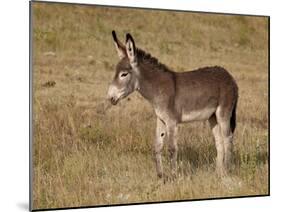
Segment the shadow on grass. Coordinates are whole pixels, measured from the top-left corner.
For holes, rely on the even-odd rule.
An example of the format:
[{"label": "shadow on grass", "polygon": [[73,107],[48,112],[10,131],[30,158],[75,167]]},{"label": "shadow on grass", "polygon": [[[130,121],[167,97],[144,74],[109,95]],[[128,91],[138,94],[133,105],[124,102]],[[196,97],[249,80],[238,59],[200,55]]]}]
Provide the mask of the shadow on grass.
[{"label": "shadow on grass", "polygon": [[206,145],[201,145],[197,147],[185,145],[180,148],[179,147],[178,155],[178,159],[181,166],[180,168],[184,174],[188,175],[195,172],[199,169],[202,169],[202,167],[208,167],[213,168],[215,159],[216,157],[216,150],[215,145],[208,145],[204,144]]},{"label": "shadow on grass", "polygon": [[[211,167],[209,168],[215,170],[215,163],[217,152],[216,154],[216,149],[215,145],[211,144],[205,145],[201,145],[197,147],[185,145],[179,148],[178,155],[178,159],[180,166],[181,171],[186,175],[194,173],[199,169]],[[242,150],[237,150],[233,152],[232,160],[233,164],[236,168],[241,168],[241,166],[250,168],[250,166],[256,167],[262,164],[266,164],[268,161],[268,152],[265,150],[258,150],[254,149],[248,153]]]}]

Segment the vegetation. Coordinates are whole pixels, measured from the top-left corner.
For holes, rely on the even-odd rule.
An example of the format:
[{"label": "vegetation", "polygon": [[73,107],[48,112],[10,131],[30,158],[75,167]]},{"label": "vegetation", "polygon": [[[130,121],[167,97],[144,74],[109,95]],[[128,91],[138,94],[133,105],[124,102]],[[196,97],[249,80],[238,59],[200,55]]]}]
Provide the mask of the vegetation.
[{"label": "vegetation", "polygon": [[[58,4],[50,4],[33,2],[33,113],[33,209],[111,204],[236,196],[268,194],[268,26],[267,18],[261,17],[234,16],[151,10],[144,10]],[[136,92],[112,108],[105,99],[108,86],[113,77],[118,59],[112,40],[111,32],[114,28],[121,39],[125,39],[125,33],[129,32],[135,37],[136,45],[151,53],[174,70],[185,71],[205,66],[220,65],[230,71],[239,84],[239,99],[237,115],[238,124],[235,135],[234,160],[231,176],[218,180],[214,170],[214,162],[216,155],[214,140],[207,123],[196,122],[179,126],[179,172],[176,180],[165,183],[157,178],[151,148],[154,137],[156,120],[151,106]],[[165,148],[164,163],[168,171],[168,154]]]}]

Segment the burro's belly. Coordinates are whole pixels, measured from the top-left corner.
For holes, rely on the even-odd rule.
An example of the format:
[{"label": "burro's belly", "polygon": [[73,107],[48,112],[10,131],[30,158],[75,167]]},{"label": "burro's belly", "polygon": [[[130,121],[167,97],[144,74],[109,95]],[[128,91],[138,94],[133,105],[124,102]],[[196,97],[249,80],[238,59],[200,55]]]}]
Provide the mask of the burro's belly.
[{"label": "burro's belly", "polygon": [[198,110],[186,111],[182,111],[181,120],[183,122],[200,121],[207,120],[215,113],[216,109],[217,108],[212,107],[210,108],[205,108]]}]

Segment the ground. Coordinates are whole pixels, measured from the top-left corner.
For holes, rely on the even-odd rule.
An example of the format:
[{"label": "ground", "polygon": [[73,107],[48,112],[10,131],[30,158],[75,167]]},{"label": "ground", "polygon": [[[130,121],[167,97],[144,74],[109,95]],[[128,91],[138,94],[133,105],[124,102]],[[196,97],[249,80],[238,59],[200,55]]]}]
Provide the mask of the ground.
[{"label": "ground", "polygon": [[[268,19],[264,17],[257,17],[162,11],[80,6],[76,5],[33,3],[33,157],[33,209],[49,208],[160,201],[268,194]],[[239,99],[237,111],[237,127],[235,132],[234,155],[232,171],[228,177],[219,180],[214,170],[216,153],[214,141],[207,122],[197,122],[181,125],[179,131],[179,171],[176,180],[165,183],[157,178],[152,152],[156,120],[151,106],[137,92],[122,101],[116,107],[111,107],[105,98],[108,86],[113,78],[118,59],[111,36],[111,30],[116,30],[120,40],[125,41],[125,33],[130,32],[134,37],[136,45],[149,52],[167,66],[176,71],[187,71],[206,66],[219,65],[227,69],[235,78],[239,87]],[[164,152],[165,170],[169,172],[167,148]]]}]

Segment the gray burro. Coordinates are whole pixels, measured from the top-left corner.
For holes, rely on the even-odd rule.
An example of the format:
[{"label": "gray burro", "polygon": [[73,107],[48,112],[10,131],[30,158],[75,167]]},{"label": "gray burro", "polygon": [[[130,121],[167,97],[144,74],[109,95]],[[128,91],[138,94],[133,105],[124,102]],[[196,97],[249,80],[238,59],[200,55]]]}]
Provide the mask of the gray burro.
[{"label": "gray burro", "polygon": [[129,34],[126,34],[126,38],[125,45],[119,41],[114,30],[112,32],[113,40],[120,60],[116,67],[116,70],[114,78],[108,89],[108,98],[114,106],[122,99],[126,97],[134,91],[138,91],[143,97],[149,101],[153,108],[157,117],[156,136],[153,149],[155,156],[157,176],[161,177],[166,176],[163,172],[161,155],[164,141],[167,143],[170,156],[171,164],[172,176],[175,176],[177,171],[177,128],[179,123],[208,120],[215,139],[217,154],[216,163],[217,173],[221,176],[227,174],[230,166],[233,144],[233,136],[236,124],[236,109],[238,98],[238,87],[233,77],[224,68],[216,66],[200,68],[196,70],[184,72],[176,72],[170,69],[148,53],[136,47],[133,37]]}]

